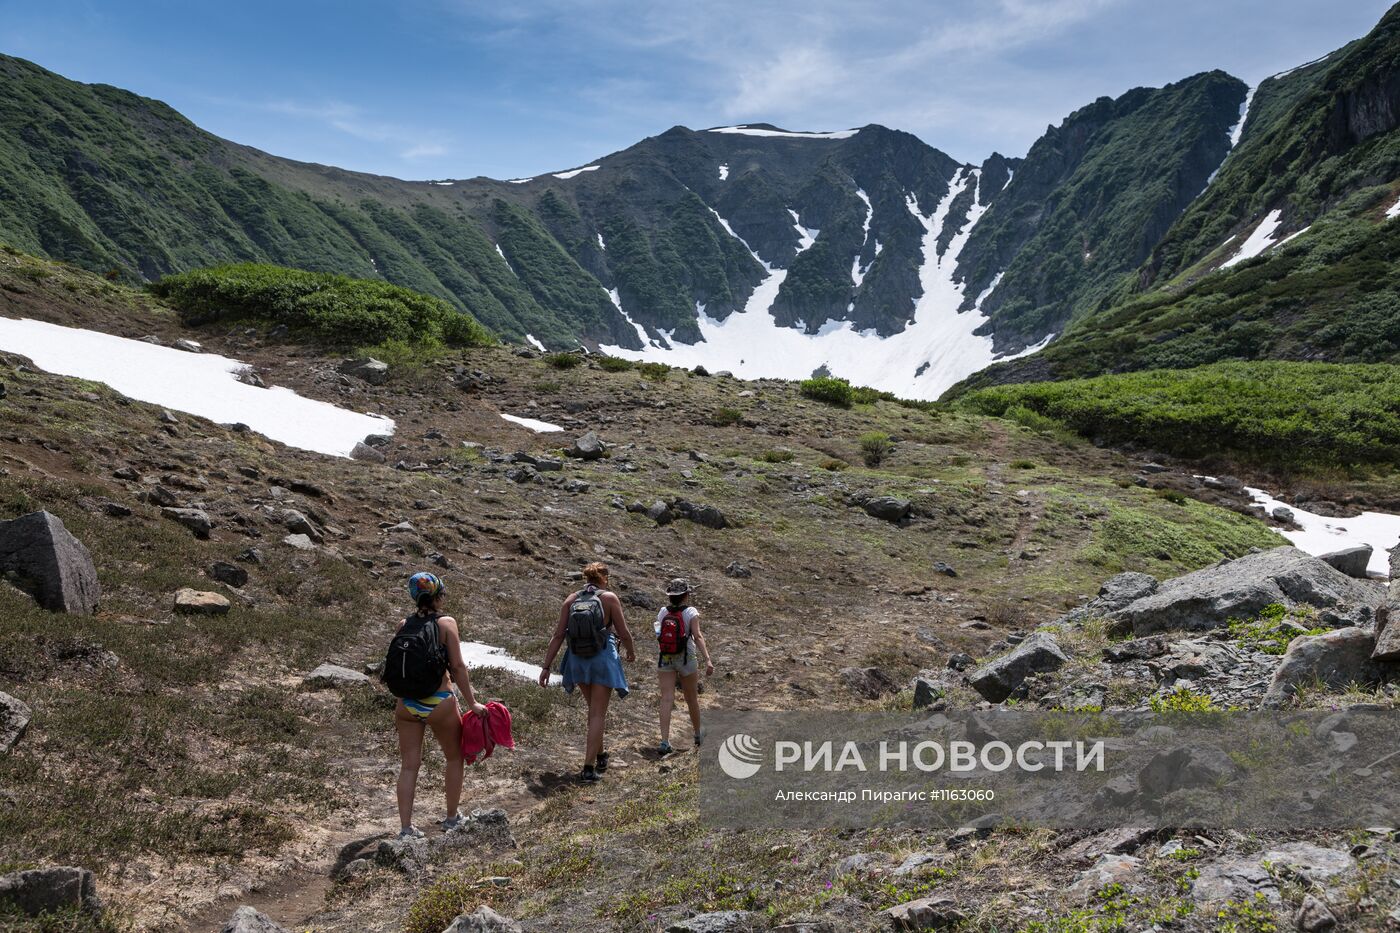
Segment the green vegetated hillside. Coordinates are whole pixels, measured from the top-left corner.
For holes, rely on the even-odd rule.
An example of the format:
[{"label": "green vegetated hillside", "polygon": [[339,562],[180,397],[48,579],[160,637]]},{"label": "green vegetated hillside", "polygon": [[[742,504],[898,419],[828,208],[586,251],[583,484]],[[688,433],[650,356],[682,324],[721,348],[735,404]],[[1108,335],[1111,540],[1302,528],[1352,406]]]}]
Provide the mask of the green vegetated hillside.
[{"label": "green vegetated hillside", "polygon": [[1229,131],[1248,88],[1239,80],[1216,70],[1158,89],[1137,88],[1116,99],[1102,98],[1074,113],[1035,143],[1007,187],[973,231],[958,272],[970,283],[969,301],[996,283],[984,303],[1000,345],[1021,346],[1060,330],[1074,314],[1098,302],[1128,272],[1142,263],[1178,216],[1198,194],[1229,151]]},{"label": "green vegetated hillside", "polygon": [[1221,456],[1256,467],[1303,471],[1326,467],[1375,466],[1391,469],[1400,459],[1400,367],[1389,365],[1343,365],[1312,363],[1262,362],[1221,364],[1182,370],[1158,370],[1077,380],[997,386],[970,392],[958,404],[967,410],[1015,419],[1034,426],[1054,421],[1099,442],[1131,445],[1193,458]]},{"label": "green vegetated hillside", "polygon": [[[1263,82],[1256,92],[1241,144],[1228,157],[1214,181],[1173,226],[1138,273],[1073,322],[1061,337],[1037,355],[992,367],[970,378],[965,387],[1165,367],[1191,367],[1226,360],[1282,359],[1346,362],[1393,362],[1400,358],[1400,294],[1396,287],[1400,229],[1387,214],[1400,194],[1400,13],[1393,9],[1371,34],[1320,61]],[[1276,210],[1280,221],[1273,247],[1257,257],[1222,269],[1261,222]]]}]

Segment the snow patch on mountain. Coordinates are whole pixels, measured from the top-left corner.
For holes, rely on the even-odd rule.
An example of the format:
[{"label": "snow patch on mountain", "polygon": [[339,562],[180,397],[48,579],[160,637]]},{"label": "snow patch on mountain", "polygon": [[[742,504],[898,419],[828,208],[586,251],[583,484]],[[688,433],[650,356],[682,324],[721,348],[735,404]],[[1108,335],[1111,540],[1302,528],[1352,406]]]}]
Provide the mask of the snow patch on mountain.
[{"label": "snow patch on mountain", "polygon": [[[603,352],[629,359],[655,361],[689,368],[701,364],[712,370],[728,370],[743,378],[806,378],[823,365],[838,377],[910,398],[936,398],[952,384],[998,360],[992,339],[974,334],[988,319],[976,309],[959,314],[964,297],[963,287],[952,279],[958,257],[985,208],[974,199],[966,217],[950,217],[953,203],[963,192],[980,183],[981,170],[961,167],[950,181],[948,192],[927,216],[911,194],[907,206],[923,227],[923,260],[918,274],[924,292],[914,304],[909,325],[898,334],[883,338],[873,330],[856,331],[851,321],[828,321],[815,335],[798,328],[777,326],[771,309],[788,273],[754,257],[769,271],[742,308],[720,322],[701,313],[697,321],[702,340],[692,345],[673,341],[669,348],[649,346],[639,351],[604,345]],[[941,258],[937,253],[938,240],[948,224],[956,224],[956,232]],[[734,236],[729,224],[716,213],[721,225]]]},{"label": "snow patch on mountain", "polygon": [[719,179],[722,181],[727,179],[729,175],[729,168],[728,164],[721,164],[718,168]]},{"label": "snow patch on mountain", "polygon": [[[869,269],[869,265],[862,268],[860,264],[861,255],[864,251],[865,244],[868,242],[873,214],[873,206],[868,195],[863,189],[857,188],[856,193],[865,206],[866,211],[863,226],[863,235],[862,244],[853,260],[851,275],[853,284],[856,288],[860,287],[866,274]],[[853,311],[853,305],[847,308]],[[877,243],[877,256],[879,244]]]},{"label": "snow patch on mountain", "polygon": [[500,412],[500,418],[519,425],[537,433],[546,433],[563,432],[563,428],[555,424],[535,419]]},{"label": "snow patch on mountain", "polygon": [[527,177],[525,178],[507,179],[506,182],[513,184],[525,184],[534,181],[534,177]]},{"label": "snow patch on mountain", "polygon": [[590,172],[598,170],[601,167],[597,165],[590,165],[575,169],[557,173],[553,173],[553,177],[566,180],[573,178],[585,172]]},{"label": "snow patch on mountain", "polygon": [[754,136],[811,139],[846,139],[852,137],[858,133],[859,129],[825,132],[808,132],[775,130],[745,125],[711,128],[707,132]]},{"label": "snow patch on mountain", "polygon": [[495,246],[495,250],[503,261],[504,261],[511,273],[518,276],[513,267],[504,253],[498,242]]},{"label": "snow patch on mountain", "polygon": [[55,374],[100,382],[129,398],[225,424],[243,423],[254,431],[287,446],[347,458],[355,445],[370,434],[393,434],[395,421],[381,416],[356,412],[304,397],[284,387],[258,388],[239,381],[239,376],[249,368],[244,362],[211,353],[192,353],[99,332],[26,319],[0,318],[0,349],[29,358],[36,367]]},{"label": "snow patch on mountain", "polygon": [[1272,246],[1276,245],[1273,239],[1281,223],[1281,210],[1277,209],[1270,212],[1253,231],[1235,254],[1223,263],[1220,268],[1228,268],[1260,255]]},{"label": "snow patch on mountain", "polygon": [[792,218],[795,229],[799,237],[798,254],[808,250],[815,242],[821,230],[813,228],[808,228],[802,225],[797,211],[789,209],[788,212]]},{"label": "snow patch on mountain", "polygon": [[548,349],[544,344],[531,334],[527,333],[525,336],[528,343],[530,344],[540,351],[545,351]]},{"label": "snow patch on mountain", "polygon": [[1386,212],[1385,217],[1392,219],[1400,216],[1400,200],[1397,200]]}]

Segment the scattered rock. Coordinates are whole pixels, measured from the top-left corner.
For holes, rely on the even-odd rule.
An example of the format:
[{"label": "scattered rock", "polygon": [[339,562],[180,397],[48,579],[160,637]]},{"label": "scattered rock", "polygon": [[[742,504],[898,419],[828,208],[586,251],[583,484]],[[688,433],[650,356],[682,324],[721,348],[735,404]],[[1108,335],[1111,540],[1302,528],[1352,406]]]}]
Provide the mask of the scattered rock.
[{"label": "scattered rock", "polygon": [[1266,865],[1279,874],[1302,881],[1305,885],[1318,883],[1350,871],[1355,867],[1355,859],[1346,851],[1326,847],[1303,841],[1283,844],[1267,851],[1260,857],[1260,865]]},{"label": "scattered rock", "polygon": [[1083,899],[1091,897],[1102,888],[1111,884],[1125,884],[1135,876],[1141,867],[1142,860],[1134,856],[1123,854],[1104,854],[1098,858],[1092,866],[1080,873],[1069,889],[1070,895]]},{"label": "scattered rock", "polygon": [[1283,524],[1294,524],[1296,519],[1295,513],[1289,508],[1285,506],[1280,505],[1274,507],[1270,513],[1273,518]]},{"label": "scattered rock", "polygon": [[749,566],[739,561],[733,561],[724,568],[725,575],[731,578],[740,579],[746,579],[752,577],[752,572]]},{"label": "scattered rock", "polygon": [[162,507],[161,512],[164,517],[183,525],[193,532],[196,538],[207,540],[210,536],[213,526],[212,520],[208,513],[201,509],[166,507]]},{"label": "scattered rock", "polygon": [[589,461],[598,460],[605,455],[607,448],[605,444],[594,432],[590,431],[575,440],[566,452],[569,457]]},{"label": "scattered rock", "polygon": [[523,927],[516,921],[501,915],[488,906],[482,905],[471,913],[459,915],[442,933],[523,933]]},{"label": "scattered rock", "polygon": [[507,479],[518,484],[526,484],[534,482],[539,479],[539,475],[537,471],[533,466],[526,464],[520,464],[506,471],[505,476]]},{"label": "scattered rock", "polygon": [[946,562],[939,561],[934,563],[931,572],[953,578],[959,577],[955,568]]},{"label": "scattered rock", "polygon": [[219,593],[198,591],[187,587],[177,591],[174,597],[174,608],[177,613],[203,615],[224,615],[229,611],[230,601]]},{"label": "scattered rock", "polygon": [[1368,579],[1368,566],[1374,550],[1370,545],[1362,544],[1322,555],[1318,558],[1348,576],[1359,579]]},{"label": "scattered rock", "polygon": [[1055,671],[1069,660],[1054,638],[1046,632],[1035,632],[1008,654],[985,664],[970,676],[969,682],[983,697],[992,702],[1000,702],[1008,698],[1024,681],[1029,674]]},{"label": "scattered rock", "polygon": [[314,542],[319,544],[324,540],[322,532],[316,526],[304,513],[294,509],[284,509],[280,514],[280,521],[291,533],[304,535]]},{"label": "scattered rock", "polygon": [[875,667],[859,668],[849,667],[841,670],[838,675],[842,683],[855,694],[873,700],[888,694],[897,693],[900,685],[882,669]]},{"label": "scattered rock", "polygon": [[1277,887],[1273,879],[1256,859],[1244,857],[1226,857],[1203,866],[1191,887],[1191,898],[1199,903],[1215,903],[1232,900],[1240,901],[1250,897],[1261,892],[1269,903],[1278,904],[1280,899]]},{"label": "scattered rock", "polygon": [[944,684],[928,677],[921,676],[914,679],[913,708],[918,709],[932,706],[938,701],[943,699],[946,695],[946,688]]},{"label": "scattered rock", "polygon": [[261,550],[255,547],[250,547],[236,555],[235,560],[256,565],[261,565],[264,561],[264,556]]},{"label": "scattered rock", "polygon": [[117,469],[113,473],[114,478],[125,481],[132,482],[140,480],[141,474],[136,470],[128,466]]},{"label": "scattered rock", "polygon": [[1367,607],[1378,601],[1378,586],[1348,577],[1330,565],[1295,548],[1286,546],[1255,553],[1163,582],[1152,594],[1136,600],[1112,613],[1109,617],[1140,635],[1176,629],[1197,630],[1220,628],[1233,618],[1253,619],[1270,604],[1279,603],[1291,609],[1303,604],[1317,608],[1335,608],[1342,605]]},{"label": "scattered rock", "polygon": [[323,663],[310,672],[303,680],[302,687],[312,690],[345,687],[372,686],[372,680],[363,673],[330,663]]},{"label": "scattered rock", "polygon": [[101,592],[91,554],[83,544],[66,529],[60,518],[46,511],[37,511],[0,524],[0,576],[35,599],[40,606],[54,612],[89,614],[96,610]]},{"label": "scattered rock", "polygon": [[949,669],[961,672],[969,669],[976,665],[975,659],[963,652],[956,652],[950,656],[947,662],[947,666]]},{"label": "scattered rock", "polygon": [[0,754],[8,753],[23,737],[31,720],[32,712],[28,705],[7,693],[0,692]]},{"label": "scattered rock", "polygon": [[665,525],[669,524],[673,521],[675,516],[670,507],[666,502],[658,500],[647,508],[645,514],[658,525]]},{"label": "scattered rock", "polygon": [[1325,933],[1336,928],[1338,923],[1337,919],[1325,902],[1313,895],[1308,893],[1304,898],[1302,903],[1294,918],[1295,928],[1302,933]]},{"label": "scattered rock", "polygon": [[94,873],[84,868],[65,866],[18,871],[0,876],[0,904],[6,904],[23,914],[31,917],[72,908],[95,914],[101,911],[102,903],[96,892]]},{"label": "scattered rock", "polygon": [[379,464],[385,463],[387,459],[386,455],[379,449],[364,442],[357,442],[351,452],[351,458],[360,461]]},{"label": "scattered rock", "polygon": [[1333,688],[1343,688],[1353,683],[1375,684],[1385,676],[1382,665],[1371,660],[1376,644],[1375,633],[1365,628],[1349,627],[1314,636],[1300,636],[1291,641],[1264,697],[1265,705],[1277,706],[1296,693],[1298,685],[1318,683]]},{"label": "scattered rock", "polygon": [[1103,655],[1106,661],[1117,663],[1148,660],[1159,657],[1167,653],[1169,649],[1169,643],[1165,636],[1157,635],[1107,645],[1103,650]]},{"label": "scattered rock", "polygon": [[1077,842],[1060,852],[1056,857],[1063,861],[1073,863],[1081,863],[1097,859],[1105,855],[1129,854],[1135,851],[1155,834],[1155,830],[1143,827],[1123,827],[1108,830],[1095,834]]},{"label": "scattered rock", "polygon": [[241,588],[247,584],[249,577],[248,571],[234,563],[223,561],[216,561],[207,568],[207,575],[211,579],[235,588]]},{"label": "scattered rock", "polygon": [[665,928],[667,933],[750,933],[758,928],[756,916],[748,911],[729,910],[701,914],[676,922]]},{"label": "scattered rock", "polygon": [[674,511],[690,521],[712,529],[719,530],[729,527],[729,523],[726,517],[720,509],[712,505],[696,504],[679,499],[674,506]]},{"label": "scattered rock", "polygon": [[942,856],[932,852],[919,852],[910,854],[891,874],[900,877],[912,874],[925,865],[937,863],[942,860]]},{"label": "scattered rock", "polygon": [[172,344],[173,348],[187,352],[196,353],[203,353],[202,345],[198,342],[187,338],[178,338]]},{"label": "scattered rock", "polygon": [[123,518],[130,517],[133,513],[131,508],[120,503],[108,500],[102,503],[104,513],[111,517],[118,518]]},{"label": "scattered rock", "polygon": [[286,536],[282,540],[283,544],[298,550],[305,551],[312,551],[316,550],[316,545],[306,534],[291,534]]},{"label": "scattered rock", "polygon": [[285,929],[263,913],[250,906],[245,905],[238,908],[234,913],[229,921],[222,929],[222,933],[286,933]]},{"label": "scattered rock", "polygon": [[1212,746],[1184,746],[1156,754],[1138,774],[1138,785],[1143,793],[1156,801],[1177,790],[1202,787],[1214,788],[1222,786],[1239,774],[1239,770],[1227,753]]},{"label": "scattered rock", "polygon": [[912,503],[908,500],[890,496],[881,496],[867,500],[863,505],[864,511],[869,515],[878,519],[896,523],[901,522],[908,518],[912,511]]},{"label": "scattered rock", "polygon": [[387,364],[374,358],[362,358],[351,360],[346,360],[338,368],[339,372],[376,386],[385,384],[389,376],[389,368]]},{"label": "scattered rock", "polygon": [[888,918],[891,928],[898,931],[916,931],[947,928],[962,923],[967,917],[955,907],[952,899],[944,896],[938,896],[920,899],[896,906],[883,911],[884,916]]},{"label": "scattered rock", "polygon": [[417,875],[425,869],[429,854],[429,847],[426,839],[397,837],[383,840],[377,846],[374,857],[375,863],[383,867],[392,868],[406,874]]}]

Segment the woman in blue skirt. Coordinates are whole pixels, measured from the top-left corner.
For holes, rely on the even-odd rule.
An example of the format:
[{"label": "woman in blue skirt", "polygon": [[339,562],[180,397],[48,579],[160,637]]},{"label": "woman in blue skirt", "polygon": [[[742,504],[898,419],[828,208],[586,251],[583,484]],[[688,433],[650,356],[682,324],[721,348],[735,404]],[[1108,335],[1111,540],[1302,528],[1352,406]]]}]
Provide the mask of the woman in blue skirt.
[{"label": "woman in blue skirt", "polygon": [[618,648],[619,643],[623,646],[627,662],[634,662],[636,658],[632,637],[626,625],[620,601],[608,588],[608,567],[596,561],[583,569],[587,586],[565,599],[539,678],[540,685],[546,687],[553,663],[560,649],[567,644],[560,671],[565,692],[572,693],[576,685],[580,687],[588,705],[588,726],[582,780],[590,783],[598,781],[608,765],[608,753],[603,750],[605,719],[612,691],[616,690],[619,698],[625,698],[629,692]]}]

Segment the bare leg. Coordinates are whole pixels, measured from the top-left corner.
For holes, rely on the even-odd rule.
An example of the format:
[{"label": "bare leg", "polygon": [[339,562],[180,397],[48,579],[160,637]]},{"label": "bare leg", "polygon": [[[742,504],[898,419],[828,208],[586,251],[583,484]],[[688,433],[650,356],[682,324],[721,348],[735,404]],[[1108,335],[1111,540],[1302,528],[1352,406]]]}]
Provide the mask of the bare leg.
[{"label": "bare leg", "polygon": [[589,685],[589,707],[588,728],[585,759],[585,765],[596,765],[597,754],[602,750],[604,738],[605,719],[610,700],[611,688],[603,684]]},{"label": "bare leg", "polygon": [[693,732],[699,734],[701,726],[701,717],[698,696],[698,686],[699,676],[698,672],[694,674],[686,675],[680,677],[682,689],[688,708],[693,728]]},{"label": "bare leg", "polygon": [[464,777],[464,760],[461,753],[461,714],[456,698],[452,697],[443,700],[428,718],[428,724],[432,729],[446,759],[445,774],[446,814],[449,818],[458,813]]},{"label": "bare leg", "polygon": [[401,700],[395,712],[395,723],[398,736],[401,759],[401,766],[397,783],[397,799],[401,828],[411,827],[418,773],[421,763],[425,725],[405,708]]},{"label": "bare leg", "polygon": [[674,671],[665,670],[658,672],[658,682],[660,693],[660,726],[661,738],[663,742],[669,742],[672,715],[677,675]]}]

